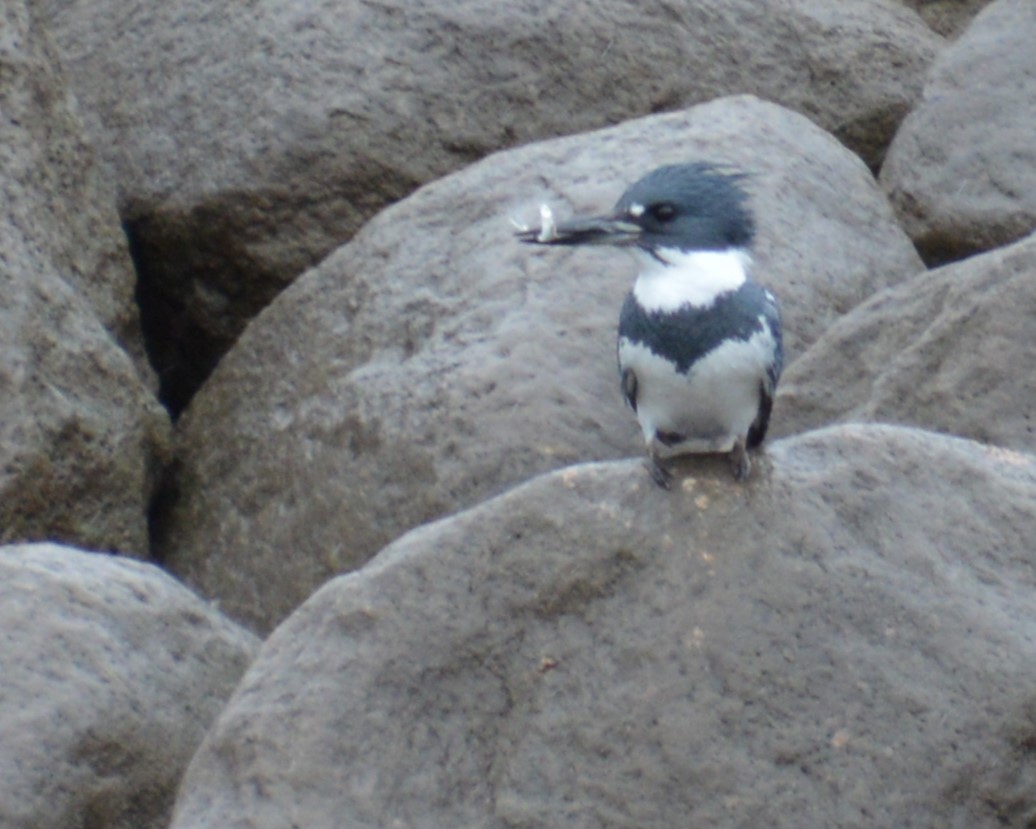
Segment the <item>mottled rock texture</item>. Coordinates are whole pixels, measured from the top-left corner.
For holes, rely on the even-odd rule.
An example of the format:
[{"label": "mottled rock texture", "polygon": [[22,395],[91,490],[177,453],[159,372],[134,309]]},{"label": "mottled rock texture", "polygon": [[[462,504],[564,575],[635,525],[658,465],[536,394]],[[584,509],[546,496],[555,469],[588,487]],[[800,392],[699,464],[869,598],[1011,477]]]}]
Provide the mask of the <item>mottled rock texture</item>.
[{"label": "mottled rock texture", "polygon": [[1036,229],[1036,145],[1031,138],[1036,131],[1036,5],[1028,0],[997,0],[984,9],[956,42],[946,48],[933,66],[925,85],[924,97],[899,129],[882,170],[881,179],[906,229],[928,262],[942,263],[1014,241]]},{"label": "mottled rock texture", "polygon": [[143,377],[152,383],[151,371],[145,358],[134,294],[135,275],[115,204],[115,189],[86,134],[80,113],[46,26],[41,22],[37,4],[8,0],[0,16],[0,113],[0,211],[0,263],[4,271],[28,269],[57,275],[81,295],[118,343],[133,356]]},{"label": "mottled rock texture", "polygon": [[899,0],[905,5],[915,10],[933,30],[948,38],[956,38],[969,26],[975,15],[991,2],[991,0]]},{"label": "mottled rock texture", "polygon": [[7,829],[159,829],[168,825],[170,807],[183,769],[257,649],[257,641],[153,565],[49,544],[0,546],[0,724],[0,824]]},{"label": "mottled rock texture", "polygon": [[121,208],[134,236],[145,291],[147,320],[167,399],[180,409],[251,317],[298,274],[342,243],[379,209],[425,183],[502,148],[560,134],[575,133],[736,93],[753,93],[801,111],[876,165],[902,117],[915,102],[940,41],[911,10],[876,0],[786,0],[777,6],[750,0],[723,0],[646,4],[634,0],[407,2],[332,0],[215,5],[205,0],[86,0],[63,2],[44,3],[97,137],[119,185]]},{"label": "mottled rock texture", "polygon": [[724,463],[690,462],[680,490],[665,494],[634,461],[573,467],[536,480],[472,510],[416,530],[386,549],[364,569],[328,583],[270,637],[191,764],[177,803],[172,828],[521,826],[638,827],[966,826],[981,829],[1025,824],[1036,812],[1030,753],[1036,688],[1033,537],[1036,466],[1030,457],[919,431],[873,426],[842,426],[775,443],[761,472],[747,487],[734,484]]},{"label": "mottled rock texture", "polygon": [[0,541],[56,539],[86,546],[144,555],[149,547],[146,514],[162,459],[168,448],[168,418],[152,395],[153,375],[145,368],[135,307],[132,303],[132,273],[125,239],[120,230],[111,193],[85,139],[46,36],[29,7],[19,1],[5,4],[0,16],[0,307]]},{"label": "mottled rock texture", "polygon": [[774,434],[790,434],[842,420],[884,421],[922,427],[1029,452],[1036,446],[1036,378],[1027,367],[1036,365],[1036,235],[1022,242],[921,274],[873,297],[837,321],[813,347],[790,367],[782,382],[774,417]]}]

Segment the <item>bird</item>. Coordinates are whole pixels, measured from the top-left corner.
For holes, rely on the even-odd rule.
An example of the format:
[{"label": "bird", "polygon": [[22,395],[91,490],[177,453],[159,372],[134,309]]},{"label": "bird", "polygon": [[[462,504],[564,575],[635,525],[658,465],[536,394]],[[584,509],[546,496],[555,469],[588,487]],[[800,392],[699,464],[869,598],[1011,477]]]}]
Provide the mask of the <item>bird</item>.
[{"label": "bird", "polygon": [[775,295],[751,277],[755,223],[744,184],[749,175],[737,169],[705,161],[660,166],[628,187],[608,214],[556,222],[548,206],[541,207],[541,228],[519,230],[518,240],[532,244],[567,246],[604,245],[633,251],[641,266],[619,314],[617,352],[621,393],[636,415],[645,439],[650,474],[658,485],[669,490],[673,476],[668,460],[686,454],[729,453],[734,479],[744,482],[752,469],[748,450],[757,448],[766,436],[783,361],[782,315]]}]

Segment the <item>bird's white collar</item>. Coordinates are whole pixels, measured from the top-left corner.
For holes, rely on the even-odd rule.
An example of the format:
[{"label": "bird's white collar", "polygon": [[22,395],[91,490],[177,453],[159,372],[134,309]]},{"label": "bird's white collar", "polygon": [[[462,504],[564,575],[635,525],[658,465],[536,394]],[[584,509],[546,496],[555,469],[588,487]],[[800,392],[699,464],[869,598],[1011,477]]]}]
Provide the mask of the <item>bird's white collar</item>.
[{"label": "bird's white collar", "polygon": [[719,295],[737,290],[746,280],[752,258],[746,249],[734,248],[717,251],[697,251],[687,252],[677,249],[661,248],[651,254],[644,252],[639,258],[645,263],[633,287],[634,298],[648,312],[672,312],[686,306],[705,308],[711,306]]}]

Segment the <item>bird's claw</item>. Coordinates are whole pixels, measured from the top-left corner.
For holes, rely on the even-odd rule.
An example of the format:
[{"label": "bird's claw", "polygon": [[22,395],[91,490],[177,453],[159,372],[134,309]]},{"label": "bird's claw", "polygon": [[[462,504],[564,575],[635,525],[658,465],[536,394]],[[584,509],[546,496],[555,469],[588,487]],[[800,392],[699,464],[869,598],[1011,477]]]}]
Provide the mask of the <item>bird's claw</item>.
[{"label": "bird's claw", "polygon": [[652,479],[656,485],[665,490],[671,490],[672,486],[673,472],[661,464],[658,459],[654,457],[650,457],[646,463],[647,468]]},{"label": "bird's claw", "polygon": [[751,470],[751,461],[746,446],[744,438],[740,438],[735,444],[730,454],[730,458],[733,475],[736,481],[743,482],[748,478]]}]

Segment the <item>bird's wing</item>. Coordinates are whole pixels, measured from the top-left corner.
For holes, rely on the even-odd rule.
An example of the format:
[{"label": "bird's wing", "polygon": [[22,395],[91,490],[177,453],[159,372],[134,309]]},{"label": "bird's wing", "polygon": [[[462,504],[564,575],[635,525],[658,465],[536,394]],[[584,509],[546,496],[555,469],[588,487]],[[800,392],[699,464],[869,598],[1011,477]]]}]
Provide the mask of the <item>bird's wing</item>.
[{"label": "bird's wing", "polygon": [[754,448],[761,444],[766,436],[777,386],[783,367],[783,340],[780,310],[775,297],[768,289],[764,289],[764,317],[772,333],[775,344],[773,359],[767,368],[765,377],[760,381],[760,400],[756,417],[749,429],[746,441],[747,448]]},{"label": "bird's wing", "polygon": [[746,448],[755,448],[762,443],[766,435],[772,410],[774,398],[773,394],[774,386],[764,379],[760,384],[760,400],[756,416],[748,431],[746,438]]},{"label": "bird's wing", "polygon": [[783,340],[781,314],[776,298],[768,289],[764,289],[765,302],[764,309],[764,314],[766,321],[769,326],[775,341],[775,350],[773,362],[767,370],[767,378],[769,382],[768,393],[771,398],[775,395],[777,384],[783,368]]}]

